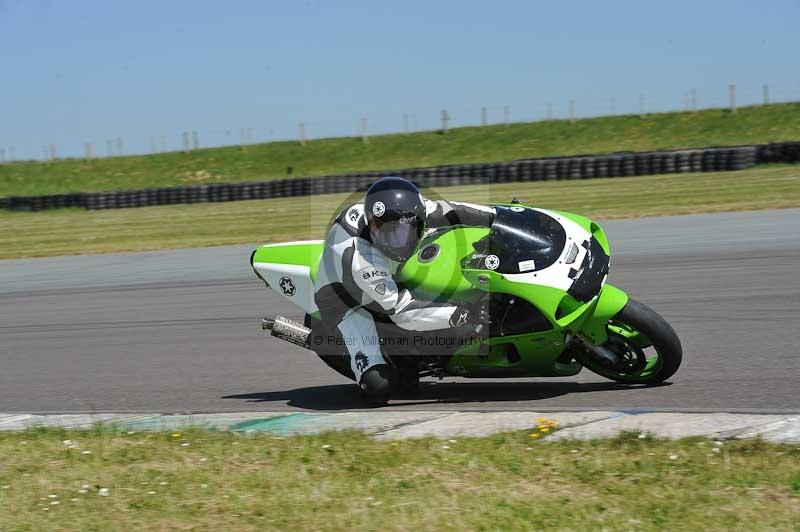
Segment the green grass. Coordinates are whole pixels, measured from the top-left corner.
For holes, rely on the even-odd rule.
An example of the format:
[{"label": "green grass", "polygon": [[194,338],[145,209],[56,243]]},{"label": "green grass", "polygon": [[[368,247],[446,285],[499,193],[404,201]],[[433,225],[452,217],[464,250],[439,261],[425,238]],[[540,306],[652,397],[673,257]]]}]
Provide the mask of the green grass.
[{"label": "green grass", "polygon": [[241,435],[192,429],[178,433],[137,433],[43,429],[0,435],[0,527],[5,530],[533,530],[548,528],[567,530],[796,530],[800,513],[800,448],[755,440],[729,441],[720,446],[703,438],[674,441],[639,439],[632,435],[596,441],[532,441],[526,432],[445,441],[428,438],[395,442],[374,440],[354,431],[282,438],[264,434]]},{"label": "green grass", "polygon": [[[295,198],[98,211],[69,210],[28,213],[0,212],[0,258],[10,258],[133,251],[322,238],[332,215],[346,195],[328,195]],[[450,199],[479,202],[508,202],[514,195],[535,206],[564,210],[602,219],[676,214],[800,207],[800,166],[766,166],[738,172],[663,175],[627,178],[502,184],[445,188],[438,191]]]},{"label": "green grass", "polygon": [[66,160],[49,163],[20,163],[0,165],[0,196],[48,194],[269,179],[286,177],[286,166],[294,166],[294,175],[317,176],[362,170],[375,170],[454,163],[487,162],[533,157],[609,152],[624,150],[632,151],[800,140],[800,102],[743,108],[734,114],[724,110],[654,114],[642,119],[637,116],[604,117],[575,121],[554,121],[453,129],[446,136],[431,132],[370,137],[367,144],[356,138],[338,138],[313,141],[302,147],[296,141],[247,146],[245,150],[234,147],[199,150],[189,155],[181,153],[97,159],[90,163],[79,160]]}]

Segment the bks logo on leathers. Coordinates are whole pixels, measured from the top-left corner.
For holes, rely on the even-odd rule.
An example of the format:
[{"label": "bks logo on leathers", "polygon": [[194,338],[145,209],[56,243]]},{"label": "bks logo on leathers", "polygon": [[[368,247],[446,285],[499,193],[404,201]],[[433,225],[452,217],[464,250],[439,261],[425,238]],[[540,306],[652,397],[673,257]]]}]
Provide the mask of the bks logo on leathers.
[{"label": "bks logo on leathers", "polygon": [[370,271],[366,271],[362,273],[362,279],[367,280],[374,278],[380,278],[388,276],[388,272],[376,270],[372,270]]}]

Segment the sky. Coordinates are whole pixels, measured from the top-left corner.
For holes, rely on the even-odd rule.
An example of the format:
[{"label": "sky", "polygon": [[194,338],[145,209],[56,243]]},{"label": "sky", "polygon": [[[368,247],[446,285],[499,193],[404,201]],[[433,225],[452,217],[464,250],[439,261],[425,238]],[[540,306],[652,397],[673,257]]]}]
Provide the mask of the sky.
[{"label": "sky", "polygon": [[43,157],[43,146],[55,145],[59,156],[81,155],[87,142],[95,143],[95,153],[105,155],[108,140],[122,138],[126,154],[180,148],[183,131],[197,131],[201,146],[239,143],[243,127],[250,142],[297,138],[301,121],[309,138],[358,134],[364,117],[368,133],[403,131],[405,113],[410,128],[436,128],[443,108],[449,112],[452,126],[477,124],[486,105],[490,122],[504,121],[506,105],[510,120],[537,120],[546,117],[549,104],[555,117],[566,117],[571,100],[577,116],[638,112],[642,94],[646,110],[683,109],[688,92],[695,88],[699,107],[728,105],[728,85],[736,83],[739,104],[760,102],[763,84],[769,84],[771,100],[800,100],[800,0],[740,1],[526,1],[414,0],[178,1],[0,0],[0,150],[18,159]]}]

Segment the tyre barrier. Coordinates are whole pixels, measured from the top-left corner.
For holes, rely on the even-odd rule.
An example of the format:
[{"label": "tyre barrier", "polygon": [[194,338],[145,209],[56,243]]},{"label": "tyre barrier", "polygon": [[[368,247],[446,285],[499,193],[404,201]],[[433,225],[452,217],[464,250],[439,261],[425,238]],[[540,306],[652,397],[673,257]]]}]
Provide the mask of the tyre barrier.
[{"label": "tyre barrier", "polygon": [[800,141],[775,143],[756,146],[757,152],[757,163],[796,163],[800,162]]},{"label": "tyre barrier", "polygon": [[633,153],[629,152],[520,160],[487,164],[483,163],[361,172],[335,176],[309,177],[253,182],[212,184],[107,192],[81,193],[41,196],[23,196],[0,198],[0,209],[27,211],[80,207],[89,210],[95,210],[212,202],[221,202],[344,193],[365,189],[380,176],[399,175],[429,187],[437,187],[529,181],[622,177],[659,174],[740,170],[762,163],[800,163],[800,141],[759,145]]}]

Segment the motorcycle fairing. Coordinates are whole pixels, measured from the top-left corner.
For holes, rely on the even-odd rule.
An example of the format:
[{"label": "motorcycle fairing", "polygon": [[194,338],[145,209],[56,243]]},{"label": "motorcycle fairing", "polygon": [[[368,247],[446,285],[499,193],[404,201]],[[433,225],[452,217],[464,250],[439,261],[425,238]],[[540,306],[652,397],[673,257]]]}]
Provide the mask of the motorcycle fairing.
[{"label": "motorcycle fairing", "polygon": [[324,246],[324,240],[303,241],[263,245],[256,249],[251,258],[251,264],[256,274],[275,292],[302,309],[309,314],[313,314],[318,311],[314,298],[314,281]]},{"label": "motorcycle fairing", "polygon": [[[573,360],[565,350],[570,335],[581,335],[597,345],[607,341],[608,322],[624,307],[627,300],[625,293],[605,283],[610,252],[605,235],[598,225],[581,216],[555,211],[510,205],[497,207],[522,215],[527,212],[550,217],[562,227],[567,238],[545,251],[555,253],[555,260],[550,265],[534,264],[533,270],[517,273],[504,273],[487,268],[486,257],[491,253],[477,253],[473,245],[490,234],[489,229],[480,227],[457,227],[435,231],[425,237],[417,254],[408,261],[397,275],[397,280],[413,291],[418,298],[429,300],[476,301],[489,292],[523,299],[539,311],[539,324],[528,332],[512,330],[500,331],[486,342],[486,348],[467,346],[456,351],[446,367],[451,373],[470,377],[491,376],[564,376],[577,374],[582,366]],[[264,245],[258,248],[251,259],[254,270],[275,291],[311,315],[317,312],[313,299],[313,283],[324,246],[323,240]],[[527,258],[521,255],[516,262],[517,272]],[[541,252],[551,243],[542,242]],[[585,286],[574,288],[576,280]],[[583,272],[590,274],[584,283]],[[551,326],[545,328],[543,319]]]}]

